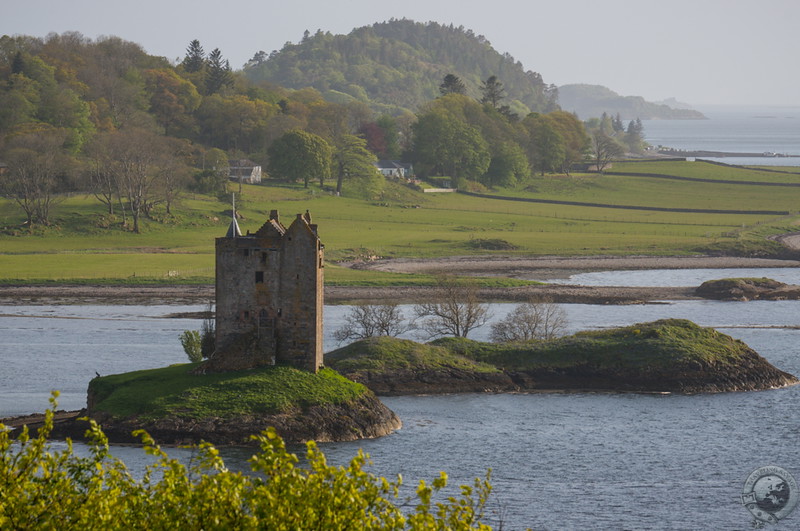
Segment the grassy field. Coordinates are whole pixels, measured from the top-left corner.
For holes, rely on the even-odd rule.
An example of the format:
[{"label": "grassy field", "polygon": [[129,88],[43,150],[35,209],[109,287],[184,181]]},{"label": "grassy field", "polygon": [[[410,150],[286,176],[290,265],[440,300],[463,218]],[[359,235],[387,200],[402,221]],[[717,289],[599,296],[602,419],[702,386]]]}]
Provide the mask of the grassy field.
[{"label": "grassy field", "polygon": [[[633,162],[615,164],[613,170],[627,175],[584,175],[536,177],[519,189],[494,191],[497,195],[615,205],[750,211],[788,211],[789,215],[665,212],[532,203],[471,197],[460,194],[425,194],[397,185],[388,186],[381,201],[365,201],[344,197],[335,197],[316,188],[273,184],[246,187],[237,204],[242,230],[255,232],[273,209],[278,209],[287,225],[296,214],[309,209],[319,229],[329,262],[377,257],[429,257],[476,254],[574,255],[676,255],[720,251],[743,254],[775,254],[779,248],[764,239],[770,235],[799,230],[800,187],[682,181],[635,176],[630,173],[653,173],[725,181],[800,182],[800,175],[724,167],[698,162]],[[109,217],[93,196],[73,195],[55,207],[55,227],[23,227],[22,211],[7,199],[0,199],[0,282],[24,282],[111,279],[122,282],[161,281],[175,283],[213,281],[214,239],[224,235],[229,223],[231,206],[212,197],[186,194],[172,215],[144,222],[141,235],[122,229],[118,218]],[[328,267],[325,279],[332,283],[363,284],[426,283],[428,279]],[[479,248],[482,240],[506,242],[508,249],[493,251]]]}]

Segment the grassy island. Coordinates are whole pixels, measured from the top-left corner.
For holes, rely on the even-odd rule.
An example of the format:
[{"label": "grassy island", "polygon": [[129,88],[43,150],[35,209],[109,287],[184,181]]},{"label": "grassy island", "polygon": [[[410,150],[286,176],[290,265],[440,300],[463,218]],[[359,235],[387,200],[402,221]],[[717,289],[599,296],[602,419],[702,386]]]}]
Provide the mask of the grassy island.
[{"label": "grassy island", "polygon": [[197,364],[181,364],[164,368],[138,371],[95,378],[90,382],[88,396],[88,415],[100,423],[109,438],[117,442],[128,442],[134,429],[146,429],[157,441],[167,443],[209,441],[218,444],[245,444],[251,436],[273,425],[286,441],[319,440],[349,440],[386,434],[399,426],[399,420],[364,385],[348,380],[329,368],[315,374],[289,367],[277,366],[243,371],[195,375],[190,372]]},{"label": "grassy island", "polygon": [[[409,348],[406,341],[389,339],[361,341],[330,354],[326,362],[347,376],[364,383],[378,393],[461,392],[467,382],[477,383],[475,391],[483,384],[486,390],[575,390],[694,393],[765,389],[798,383],[798,379],[775,368],[745,344],[713,329],[701,327],[687,320],[668,319],[610,330],[582,332],[555,340],[510,344],[485,343],[462,338],[444,338],[418,348]],[[488,374],[495,385],[486,385]],[[374,361],[390,358],[392,363]],[[391,359],[403,356],[403,360]]]}]

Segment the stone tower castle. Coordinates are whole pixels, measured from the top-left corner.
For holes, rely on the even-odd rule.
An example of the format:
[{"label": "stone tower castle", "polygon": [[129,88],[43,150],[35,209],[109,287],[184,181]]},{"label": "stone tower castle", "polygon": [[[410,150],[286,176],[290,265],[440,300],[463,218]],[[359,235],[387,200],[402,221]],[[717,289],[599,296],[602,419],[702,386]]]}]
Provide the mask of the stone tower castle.
[{"label": "stone tower castle", "polygon": [[315,373],[323,364],[323,246],[308,212],[297,215],[287,229],[280,221],[277,210],[272,210],[267,221],[253,234],[242,235],[234,215],[226,237],[216,238],[216,349],[212,357],[204,364],[203,371],[237,370],[275,364],[285,364]]}]

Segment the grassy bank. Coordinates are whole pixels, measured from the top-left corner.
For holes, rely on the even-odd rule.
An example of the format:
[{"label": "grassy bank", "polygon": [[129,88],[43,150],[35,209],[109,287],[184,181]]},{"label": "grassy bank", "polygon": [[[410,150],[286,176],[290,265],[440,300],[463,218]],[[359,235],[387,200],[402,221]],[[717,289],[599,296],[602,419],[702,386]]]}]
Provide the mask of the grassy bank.
[{"label": "grassy bank", "polygon": [[696,363],[721,367],[735,365],[747,349],[746,345],[713,329],[700,327],[689,321],[678,319],[669,319],[610,330],[580,332],[574,335],[551,341],[520,344],[497,344],[483,343],[461,338],[444,338],[433,343],[468,358],[496,366],[517,370],[587,366],[598,369],[640,368],[655,369],[668,369],[676,366]]},{"label": "grassy bank", "polygon": [[429,344],[423,344],[408,340],[382,336],[359,341],[326,354],[325,361],[338,370],[349,374],[364,371],[390,371],[411,369],[426,371],[447,368],[453,368],[478,372],[498,372],[497,368],[489,364],[466,357],[446,347]]},{"label": "grassy bank", "polygon": [[347,374],[363,371],[388,371],[400,369],[427,369],[450,368],[469,369],[479,372],[503,369],[508,370],[523,370],[549,368],[557,369],[584,366],[600,369],[637,368],[666,369],[693,363],[718,366],[735,365],[747,349],[746,345],[710,328],[703,328],[689,321],[677,319],[670,319],[609,330],[583,332],[550,341],[536,341],[514,344],[489,343],[451,337],[439,339],[429,344],[421,344],[406,340],[386,337],[363,340],[326,354],[326,363]]},{"label": "grassy bank", "polygon": [[189,373],[195,364],[182,364],[164,368],[138,371],[96,378],[90,382],[89,393],[94,399],[93,411],[107,413],[115,417],[139,416],[143,420],[151,420],[169,416],[192,419],[237,417],[242,415],[282,413],[295,408],[305,408],[316,405],[345,403],[364,395],[365,387],[344,378],[334,371],[325,369],[316,374],[286,367],[270,367],[244,371],[195,375]]},{"label": "grassy bank", "polygon": [[[744,211],[789,211],[790,215],[664,212],[553,204],[537,204],[466,196],[462,194],[426,194],[391,183],[380,200],[368,201],[330,195],[319,189],[273,183],[244,187],[244,195],[237,200],[243,231],[256,231],[274,208],[289,222],[295,213],[310,210],[319,229],[329,262],[387,257],[429,257],[482,254],[561,255],[675,255],[717,252],[745,255],[776,256],[783,250],[778,244],[766,240],[766,236],[798,230],[799,187],[773,187],[767,183],[800,181],[798,176],[688,162],[616,163],[613,170],[623,175],[582,174],[535,177],[518,189],[489,191],[498,195],[619,205]],[[215,197],[186,194],[170,215],[157,211],[154,220],[144,220],[141,235],[123,229],[120,217],[109,216],[92,196],[67,196],[55,208],[54,227],[24,227],[21,212],[10,200],[0,198],[0,281],[53,281],[110,279],[128,282],[211,282],[214,274],[214,238],[224,235],[230,220],[230,204]],[[393,277],[329,267],[325,279],[332,284],[354,283],[388,285],[427,282],[426,278]],[[697,182],[641,177],[636,173],[655,173],[709,180]],[[756,184],[731,185],[732,179]]]}]

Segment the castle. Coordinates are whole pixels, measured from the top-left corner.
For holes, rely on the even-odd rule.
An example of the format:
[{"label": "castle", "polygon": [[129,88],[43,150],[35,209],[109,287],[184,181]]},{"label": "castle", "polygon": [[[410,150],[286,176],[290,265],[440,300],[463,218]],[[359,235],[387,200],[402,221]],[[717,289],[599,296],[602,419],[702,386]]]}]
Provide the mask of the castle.
[{"label": "castle", "polygon": [[316,373],[323,363],[322,321],[323,317],[323,246],[308,212],[297,215],[287,229],[280,221],[277,210],[272,210],[267,221],[253,234],[242,235],[234,214],[226,236],[216,239],[216,291],[215,352],[203,365],[203,371],[219,371],[238,370],[267,365],[284,364]]}]

